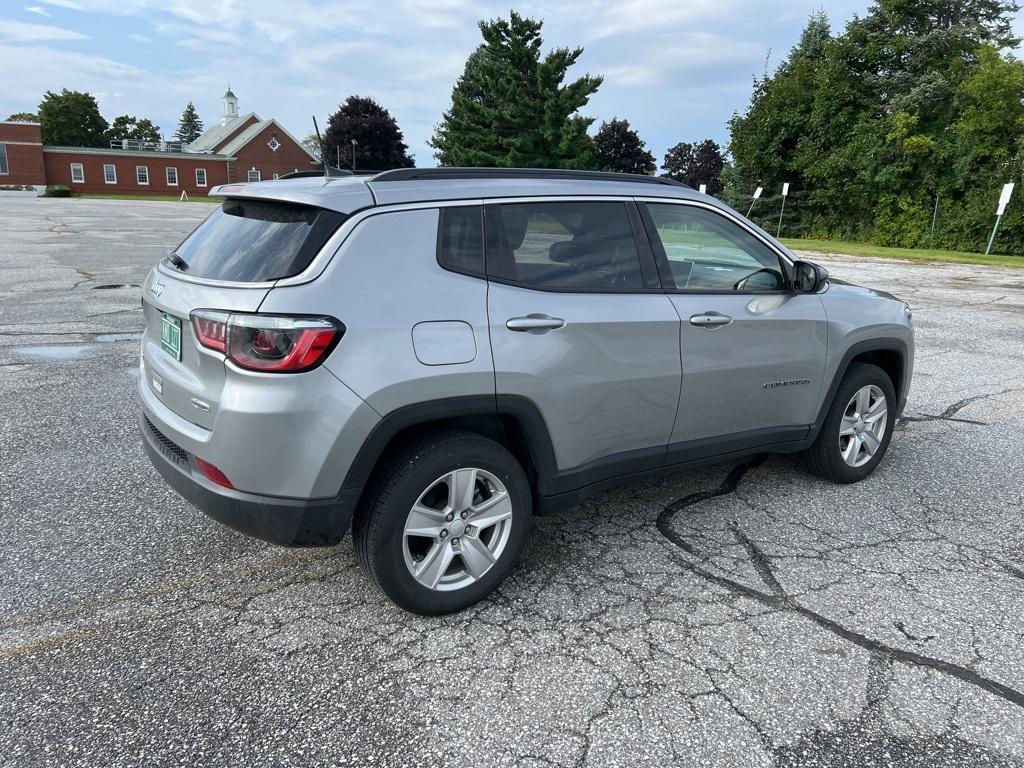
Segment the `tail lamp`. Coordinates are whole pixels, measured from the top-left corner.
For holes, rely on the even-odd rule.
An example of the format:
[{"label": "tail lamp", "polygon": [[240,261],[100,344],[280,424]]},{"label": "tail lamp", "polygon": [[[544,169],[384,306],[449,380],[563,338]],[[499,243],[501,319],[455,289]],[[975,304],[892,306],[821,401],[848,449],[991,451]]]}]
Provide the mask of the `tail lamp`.
[{"label": "tail lamp", "polygon": [[192,312],[190,317],[197,340],[203,346],[223,353],[236,365],[244,369],[263,372],[295,373],[309,370],[319,365],[330,353],[344,334],[344,326],[334,318],[233,313],[217,310],[200,309]]}]

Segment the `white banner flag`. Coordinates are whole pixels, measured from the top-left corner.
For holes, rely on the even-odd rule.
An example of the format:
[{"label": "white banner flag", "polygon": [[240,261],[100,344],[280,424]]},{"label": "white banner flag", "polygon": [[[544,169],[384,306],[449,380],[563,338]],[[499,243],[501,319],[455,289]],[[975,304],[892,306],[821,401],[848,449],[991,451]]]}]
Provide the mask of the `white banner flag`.
[{"label": "white banner flag", "polygon": [[700,184],[699,187],[699,192],[702,194],[706,194],[706,184]]},{"label": "white banner flag", "polygon": [[782,194],[784,197],[788,195],[789,187],[790,186],[788,182],[785,182],[783,185]]},{"label": "white banner flag", "polygon": [[762,193],[763,189],[763,188],[759,186],[756,189],[753,196],[753,199],[759,199]]},{"label": "white banner flag", "polygon": [[1014,183],[1008,183],[1003,186],[999,200],[997,210],[997,215],[1002,216],[1013,192],[1015,185]]}]

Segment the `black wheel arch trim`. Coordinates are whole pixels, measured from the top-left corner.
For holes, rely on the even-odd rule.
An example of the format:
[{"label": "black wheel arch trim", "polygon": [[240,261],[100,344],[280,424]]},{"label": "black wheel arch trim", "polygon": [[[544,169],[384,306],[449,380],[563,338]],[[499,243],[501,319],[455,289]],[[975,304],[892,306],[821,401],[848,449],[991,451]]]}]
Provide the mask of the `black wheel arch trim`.
[{"label": "black wheel arch trim", "polygon": [[850,365],[857,356],[873,352],[896,352],[900,355],[902,380],[891,382],[898,392],[897,417],[902,410],[902,406],[905,402],[908,388],[907,376],[908,368],[908,346],[903,340],[892,337],[865,340],[854,343],[845,351],[821,402],[819,411],[811,430],[811,436],[816,437],[823,425],[838,389]]}]

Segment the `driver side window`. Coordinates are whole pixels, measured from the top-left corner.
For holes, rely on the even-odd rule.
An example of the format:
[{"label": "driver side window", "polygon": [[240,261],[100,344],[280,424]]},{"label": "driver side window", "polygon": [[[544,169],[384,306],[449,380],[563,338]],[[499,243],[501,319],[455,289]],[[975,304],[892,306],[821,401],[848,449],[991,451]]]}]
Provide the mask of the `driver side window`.
[{"label": "driver side window", "polygon": [[679,204],[647,204],[648,223],[653,222],[656,235],[655,249],[660,245],[669,274],[662,276],[679,290],[722,292],[749,292],[785,290],[786,281],[776,254],[756,237],[724,216],[706,208]]}]

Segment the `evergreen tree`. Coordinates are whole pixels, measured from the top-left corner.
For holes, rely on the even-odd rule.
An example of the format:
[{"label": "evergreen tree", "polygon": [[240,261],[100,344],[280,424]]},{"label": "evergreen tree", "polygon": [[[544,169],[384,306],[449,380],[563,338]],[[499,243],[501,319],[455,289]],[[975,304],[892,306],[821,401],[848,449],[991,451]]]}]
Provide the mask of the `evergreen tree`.
[{"label": "evergreen tree", "polygon": [[175,138],[179,141],[185,143],[190,143],[196,140],[204,131],[203,123],[198,114],[192,102],[189,101],[181,116]]},{"label": "evergreen tree", "polygon": [[594,146],[586,130],[594,120],[578,114],[601,84],[603,78],[586,75],[568,84],[564,83],[568,70],[581,56],[583,48],[557,48],[542,56],[541,22],[521,16],[512,10],[508,20],[500,19],[479,23],[484,42],[468,59],[463,73],[453,89],[451,106],[445,113],[430,142],[441,165],[519,167],[589,168],[594,166]]},{"label": "evergreen tree", "polygon": [[353,151],[355,154],[355,169],[379,171],[414,166],[414,159],[409,154],[402,132],[393,116],[387,110],[372,99],[358,96],[349,96],[336,112],[330,116],[324,137],[324,142],[328,164],[340,164],[340,168],[353,169]]},{"label": "evergreen tree", "polygon": [[108,126],[107,122],[101,115],[95,98],[91,94],[63,89],[60,94],[46,90],[38,109],[43,143],[49,145],[87,147],[106,147],[105,132]]},{"label": "evergreen tree", "polygon": [[655,157],[646,148],[645,144],[636,131],[631,129],[628,120],[613,119],[603,122],[593,139],[595,152],[596,166],[600,170],[636,174],[653,174],[656,169]]}]

